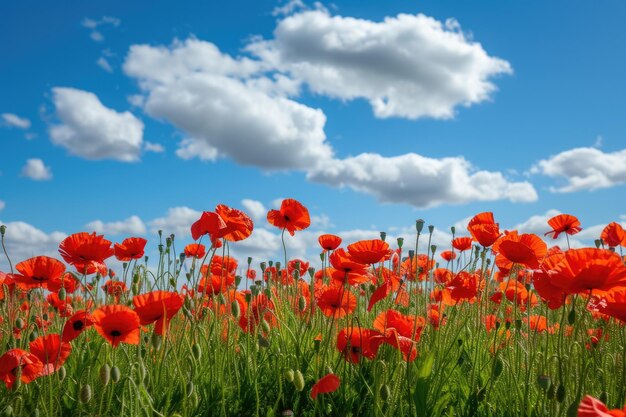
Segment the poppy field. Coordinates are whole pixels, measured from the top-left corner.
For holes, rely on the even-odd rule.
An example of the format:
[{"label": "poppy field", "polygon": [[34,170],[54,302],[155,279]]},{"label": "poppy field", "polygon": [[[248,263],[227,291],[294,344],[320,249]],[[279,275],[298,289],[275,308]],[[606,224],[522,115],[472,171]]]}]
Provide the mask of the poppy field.
[{"label": "poppy field", "polygon": [[[307,207],[294,199],[285,199],[279,209],[268,211],[267,222],[282,231],[284,249],[281,259],[234,259],[229,251],[254,232],[254,224],[245,212],[223,205],[202,213],[190,230],[194,242],[178,249],[176,236],[159,231],[159,259],[145,257],[147,240],[132,236],[117,244],[96,233],[80,232],[68,236],[59,244],[58,255],[15,260],[6,251],[4,226],[0,227],[3,253],[10,267],[0,275],[0,416],[516,416],[626,416],[626,267],[621,249],[626,245],[626,233],[619,223],[608,223],[591,248],[551,247],[550,240],[578,233],[583,227],[574,215],[560,214],[546,222],[544,236],[501,229],[493,212],[479,213],[471,219],[466,230],[451,230],[453,238],[445,248],[432,245],[433,227],[417,219],[414,235],[389,241],[383,231],[379,239],[347,242],[337,235],[320,234],[316,260],[291,259],[284,237],[308,228],[311,222]],[[115,271],[106,264],[116,258],[123,266]]]}]

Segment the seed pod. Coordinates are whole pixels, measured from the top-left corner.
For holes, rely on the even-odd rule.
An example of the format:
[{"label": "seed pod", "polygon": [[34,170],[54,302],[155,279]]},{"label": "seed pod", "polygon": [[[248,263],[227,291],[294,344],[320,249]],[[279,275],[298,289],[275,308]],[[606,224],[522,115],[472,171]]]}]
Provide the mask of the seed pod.
[{"label": "seed pod", "polygon": [[65,300],[67,295],[66,291],[67,290],[63,287],[59,290],[58,295],[59,300],[63,301]]},{"label": "seed pod", "polygon": [[119,381],[121,377],[121,373],[120,369],[116,366],[113,366],[111,370],[111,378],[114,383],[120,382]]},{"label": "seed pod", "polygon": [[240,306],[238,301],[234,300],[231,304],[231,312],[233,316],[237,319],[239,319],[240,315]]},{"label": "seed pod", "polygon": [[91,387],[89,384],[85,384],[87,385],[82,386],[80,390],[79,399],[81,403],[85,404],[89,403],[92,397],[92,392]]},{"label": "seed pod", "polygon": [[105,386],[107,385],[110,379],[111,375],[111,369],[109,365],[108,364],[104,364],[100,369],[99,375],[100,377],[100,382]]},{"label": "seed pod", "polygon": [[563,402],[565,398],[566,394],[565,386],[562,384],[560,384],[556,392],[556,398],[559,403]]},{"label": "seed pod", "polygon": [[283,374],[285,378],[288,382],[293,382],[294,380],[294,371],[291,369],[285,369],[284,374]]},{"label": "seed pod", "polygon": [[200,346],[196,343],[195,342],[192,346],[192,353],[194,357],[196,360],[200,360],[202,352]]},{"label": "seed pod", "polygon": [[226,304],[226,300],[223,293],[220,293],[217,298],[219,304],[223,305]]},{"label": "seed pod", "polygon": [[38,337],[38,333],[37,329],[33,329],[33,330],[29,335],[29,341],[32,342]]},{"label": "seed pod", "polygon": [[501,374],[503,371],[504,365],[502,361],[498,356],[495,360],[494,365],[492,372],[492,375],[494,379],[498,378]]},{"label": "seed pod", "polygon": [[162,344],[162,336],[156,333],[152,333],[151,340],[151,344],[154,349],[159,350]]},{"label": "seed pod", "polygon": [[240,283],[242,279],[243,278],[239,275],[238,274],[235,278],[235,284],[237,287]]},{"label": "seed pod", "polygon": [[551,378],[547,375],[539,375],[537,379],[537,382],[540,388],[545,391],[550,387]]},{"label": "seed pod", "polygon": [[305,383],[303,375],[300,370],[296,370],[294,376],[293,384],[297,391],[301,391],[304,389]]},{"label": "seed pod", "polygon": [[304,312],[306,310],[307,302],[306,298],[304,296],[300,296],[298,300],[298,307],[300,312]]},{"label": "seed pod", "polygon": [[169,281],[170,285],[174,288],[176,288],[176,280],[174,278],[170,278]]},{"label": "seed pod", "polygon": [[573,309],[569,312],[567,320],[569,325],[573,325],[575,323],[576,319],[576,313],[574,308],[571,308]]},{"label": "seed pod", "polygon": [[21,318],[17,318],[15,321],[15,327],[19,329],[21,329],[23,328],[25,324],[23,319]]},{"label": "seed pod", "polygon": [[384,384],[381,387],[380,394],[384,402],[388,401],[391,397],[391,390],[389,386],[390,385]]}]

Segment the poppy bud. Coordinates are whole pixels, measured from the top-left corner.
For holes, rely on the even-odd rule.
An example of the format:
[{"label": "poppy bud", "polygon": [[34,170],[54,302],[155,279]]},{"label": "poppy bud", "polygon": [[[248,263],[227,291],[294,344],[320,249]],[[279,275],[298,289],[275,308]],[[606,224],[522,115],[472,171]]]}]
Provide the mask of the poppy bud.
[{"label": "poppy bud", "polygon": [[537,379],[537,382],[540,388],[545,391],[550,387],[551,378],[547,375],[539,375]]},{"label": "poppy bud", "polygon": [[170,278],[169,281],[170,285],[175,288],[177,283],[176,284],[176,280],[174,278]]},{"label": "poppy bud", "polygon": [[572,308],[568,315],[568,323],[569,325],[573,325],[575,323],[576,319],[576,313],[574,308]]},{"label": "poppy bud", "polygon": [[305,297],[304,296],[300,296],[298,300],[298,307],[300,312],[304,312],[306,308],[307,304],[307,301]]},{"label": "poppy bud", "polygon": [[494,362],[494,366],[492,371],[492,375],[495,381],[501,374],[504,366],[502,360],[498,357],[497,357]]},{"label": "poppy bud", "polygon": [[600,239],[596,239],[595,238],[594,243],[597,249],[599,249],[602,245],[602,240]]},{"label": "poppy bud", "polygon": [[409,250],[408,253],[409,258],[412,262],[413,257],[414,259],[415,254],[415,250]]},{"label": "poppy bud", "polygon": [[133,295],[138,295],[140,293],[140,289],[138,284],[137,283],[133,283],[132,286],[132,291]]},{"label": "poppy bud", "polygon": [[419,220],[416,220],[416,230],[419,235],[422,232],[425,221],[421,219],[417,219]]},{"label": "poppy bud", "polygon": [[259,294],[260,290],[258,286],[256,285],[251,285],[250,287],[251,295],[253,296],[257,296]]},{"label": "poppy bud", "polygon": [[33,330],[29,335],[29,341],[32,342],[38,337],[38,333],[37,329],[33,329]]},{"label": "poppy bud", "polygon": [[432,254],[436,254],[435,253],[437,249],[437,246],[435,245],[431,245],[431,250]]},{"label": "poppy bud", "polygon": [[234,300],[231,304],[231,312],[233,316],[237,319],[239,319],[240,315],[240,306],[238,301]]},{"label": "poppy bud", "polygon": [[434,230],[434,225],[430,225],[428,226],[429,234],[432,234]]},{"label": "poppy bud", "polygon": [[309,267],[308,269],[308,273],[311,279],[314,277],[315,273],[315,268],[313,267]]},{"label": "poppy bud", "polygon": [[81,387],[79,396],[80,402],[84,404],[89,403],[92,397],[92,393],[91,386],[87,384]]},{"label": "poppy bud", "polygon": [[111,375],[111,369],[109,365],[108,364],[104,364],[100,369],[99,375],[100,377],[100,382],[105,386],[107,385],[110,379]]},{"label": "poppy bud", "polygon": [[384,384],[381,387],[380,393],[381,397],[385,402],[389,400],[391,397],[391,390],[389,386],[390,385]]},{"label": "poppy bud", "polygon": [[325,259],[325,253],[323,252],[319,254],[320,259],[323,263]]},{"label": "poppy bud", "polygon": [[264,291],[264,293],[268,299],[271,299],[272,295],[272,291],[268,288],[267,287]]},{"label": "poppy bud", "polygon": [[450,228],[452,236],[454,237],[456,229],[455,226],[451,226]]},{"label": "poppy bud", "polygon": [[264,337],[261,335],[259,335],[258,338],[258,343],[259,347],[268,348],[270,345],[269,341]]},{"label": "poppy bud", "polygon": [[243,278],[239,275],[238,274],[235,278],[235,284],[237,287],[240,283],[242,279]]},{"label": "poppy bud", "polygon": [[191,279],[191,273],[186,273],[185,276],[187,281],[189,282]]},{"label": "poppy bud", "polygon": [[196,343],[195,342],[192,346],[192,353],[194,357],[196,360],[200,360],[202,352],[200,346]]},{"label": "poppy bud", "polygon": [[6,225],[0,225],[0,234],[3,238],[4,237],[6,230]]},{"label": "poppy bud", "polygon": [[262,329],[265,334],[269,334],[271,330],[269,323],[264,319],[262,320],[261,321],[261,325]]},{"label": "poppy bud", "polygon": [[380,239],[384,242],[386,239],[386,232],[382,231],[380,233]]},{"label": "poppy bud", "polygon": [[283,374],[285,379],[289,382],[293,382],[294,380],[295,373],[294,372],[292,369],[285,369],[284,373]]},{"label": "poppy bud", "polygon": [[115,383],[119,382],[119,381],[121,377],[121,372],[120,370],[117,366],[113,366],[111,369],[111,380]]},{"label": "poppy bud", "polygon": [[260,264],[260,268],[262,271],[264,273],[266,269],[267,265],[265,262],[261,262]]},{"label": "poppy bud", "polygon": [[563,384],[560,384],[556,392],[556,398],[559,403],[563,402],[565,398],[566,394],[566,392],[565,388]]},{"label": "poppy bud", "polygon": [[600,394],[599,399],[599,400],[606,404],[607,402],[608,404],[608,393],[605,391],[604,391]]},{"label": "poppy bud", "polygon": [[15,327],[19,329],[21,329],[23,328],[25,324],[23,319],[21,318],[17,318],[15,321]]},{"label": "poppy bud", "polygon": [[58,369],[57,373],[61,382],[62,381],[66,378],[67,372],[64,366],[62,366]]},{"label": "poppy bud", "polygon": [[217,298],[219,304],[224,305],[226,304],[226,300],[224,294],[222,293],[220,293]]},{"label": "poppy bud", "polygon": [[66,298],[66,291],[64,287],[63,287],[59,290],[58,295],[59,300],[64,301]]},{"label": "poppy bud", "polygon": [[162,344],[162,336],[156,333],[152,333],[151,340],[151,344],[152,346],[155,350],[159,350]]},{"label": "poppy bud", "polygon": [[404,240],[404,238],[402,237],[398,237],[397,240],[397,244],[399,248],[402,248]]},{"label": "poppy bud", "polygon": [[293,384],[297,391],[302,391],[304,388],[305,383],[303,375],[300,370],[296,370],[294,376]]}]

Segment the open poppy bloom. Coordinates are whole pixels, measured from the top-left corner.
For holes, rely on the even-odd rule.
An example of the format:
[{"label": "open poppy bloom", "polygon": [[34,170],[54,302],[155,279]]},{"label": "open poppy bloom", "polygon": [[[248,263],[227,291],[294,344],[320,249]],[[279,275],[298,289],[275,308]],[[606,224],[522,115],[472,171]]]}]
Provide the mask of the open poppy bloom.
[{"label": "open poppy bloom", "polygon": [[449,250],[445,250],[440,253],[440,255],[445,261],[449,262],[455,259],[456,259],[456,253],[453,251]]},{"label": "open poppy bloom", "polygon": [[557,239],[561,233],[565,233],[569,235],[574,235],[581,231],[580,222],[575,216],[567,214],[560,214],[553,217],[547,221],[549,226],[553,229],[545,234],[546,236],[550,235],[553,239]]},{"label": "open poppy bloom", "polygon": [[12,349],[0,356],[0,378],[5,384],[8,389],[12,389],[18,376],[21,372],[21,382],[27,384],[31,382],[41,375],[44,366],[35,355],[24,350],[20,349]]},{"label": "open poppy bloom", "polygon": [[607,293],[601,297],[593,297],[589,303],[588,308],[590,311],[597,312],[613,317],[626,323],[626,287],[620,287]]},{"label": "open poppy bloom", "polygon": [[226,229],[226,224],[222,218],[216,213],[212,212],[208,212],[204,211],[201,216],[200,219],[193,223],[191,227],[191,235],[194,240],[198,240],[202,235],[208,234],[213,242],[219,231]]},{"label": "open poppy bloom", "polygon": [[354,260],[344,249],[341,248],[334,251],[329,258],[330,263],[334,269],[331,274],[332,279],[339,283],[343,283],[347,282],[351,285],[363,283],[368,281],[367,272],[367,266]]},{"label": "open poppy bloom", "polygon": [[194,257],[200,259],[198,258],[203,258],[206,254],[206,249],[204,245],[196,243],[192,243],[185,246],[184,251],[185,257],[188,258]]},{"label": "open poppy bloom", "polygon": [[15,277],[17,281],[28,287],[42,287],[47,288],[47,283],[52,280],[59,280],[65,272],[65,265],[59,260],[46,256],[37,256],[21,262],[16,265],[16,269],[20,272],[21,275],[16,275]]},{"label": "open poppy bloom", "polygon": [[321,247],[326,251],[331,251],[337,249],[340,245],[342,241],[341,237],[331,234],[324,234],[319,236],[318,241]]},{"label": "open poppy bloom", "polygon": [[484,212],[478,214],[471,219],[468,225],[468,230],[474,239],[479,242],[482,246],[487,247],[491,246],[500,236],[501,234],[499,230],[499,224],[495,222],[492,212]]},{"label": "open poppy bloom", "polygon": [[461,252],[465,251],[472,248],[473,238],[471,237],[458,237],[452,240],[452,247],[456,249]]},{"label": "open poppy bloom", "polygon": [[379,347],[384,341],[385,337],[375,330],[365,329],[357,326],[353,326],[342,329],[337,336],[337,349],[343,354],[345,359],[353,363],[358,363],[362,356],[370,359],[374,359],[378,352]]},{"label": "open poppy bloom", "polygon": [[615,222],[612,222],[605,227],[601,233],[601,238],[604,243],[611,247],[616,247],[621,245],[626,247],[626,232],[620,224]]},{"label": "open poppy bloom", "polygon": [[93,312],[94,325],[96,329],[113,347],[117,347],[120,343],[135,344],[139,344],[140,328],[140,319],[137,313],[124,305],[106,305],[98,309]]},{"label": "open poppy bloom", "polygon": [[390,254],[389,245],[385,242],[379,239],[373,239],[371,240],[364,240],[358,241],[347,246],[347,249],[352,259],[358,263],[371,265],[377,263]]},{"label": "open poppy bloom", "polygon": [[538,268],[540,261],[547,255],[547,244],[540,238],[533,234],[518,234],[517,231],[508,232],[493,245],[492,249],[511,262],[511,265],[503,265],[505,269],[511,269],[513,263],[523,265],[528,268],[534,269]]},{"label": "open poppy bloom", "polygon": [[479,287],[480,276],[476,273],[470,273],[466,271],[461,271],[455,275],[455,276],[448,284],[446,289],[448,290],[451,298],[457,303],[462,300],[473,301],[477,295]]},{"label": "open poppy bloom", "polygon": [[267,215],[267,219],[270,224],[281,229],[286,229],[292,237],[297,230],[303,230],[309,227],[311,222],[308,209],[295,199],[285,199],[282,202],[279,210],[270,210]]},{"label": "open poppy bloom", "polygon": [[147,239],[136,237],[132,237],[123,240],[122,244],[114,243],[114,253],[116,258],[120,261],[126,262],[132,259],[139,259],[143,257],[145,252],[145,247],[147,243]]},{"label": "open poppy bloom", "polygon": [[311,398],[315,400],[319,394],[336,392],[340,385],[340,378],[332,373],[326,375],[318,380],[313,386],[311,392]]},{"label": "open poppy bloom", "polygon": [[69,342],[73,340],[79,336],[86,329],[94,324],[94,320],[89,312],[85,310],[79,310],[71,316],[68,320],[64,325],[62,333],[62,342]]},{"label": "open poppy bloom", "polygon": [[317,298],[317,305],[325,316],[330,317],[340,318],[352,313],[356,308],[357,304],[357,300],[354,294],[348,290],[342,287],[331,286],[325,289]]},{"label": "open poppy bloom", "polygon": [[155,333],[161,335],[168,329],[170,320],[179,311],[183,304],[183,298],[178,294],[174,292],[160,291],[152,291],[152,292],[135,296],[133,300],[135,311],[139,316],[141,325],[147,325],[156,322],[155,327]]},{"label": "open poppy bloom", "polygon": [[59,251],[64,260],[75,267],[78,272],[84,274],[91,274],[97,272],[104,276],[107,274],[108,270],[104,261],[114,254],[114,250],[111,246],[111,242],[107,240],[101,235],[96,235],[95,232],[91,234],[85,232],[81,232],[70,235],[61,242],[59,246]]},{"label": "open poppy bloom", "polygon": [[216,207],[216,212],[227,226],[224,228],[220,228],[213,237],[217,239],[223,238],[228,241],[239,241],[245,239],[250,236],[253,230],[253,222],[247,214],[239,210],[221,204]]},{"label": "open poppy bloom", "polygon": [[48,335],[39,337],[30,343],[29,347],[32,354],[36,356],[43,365],[42,376],[51,374],[57,371],[65,362],[71,353],[72,349],[70,344],[61,340],[61,336],[57,334],[50,334]]},{"label": "open poppy bloom", "polygon": [[578,417],[626,417],[626,406],[622,409],[615,409],[609,410],[605,404],[601,401],[591,396],[586,395],[582,400],[579,406],[578,411]]}]

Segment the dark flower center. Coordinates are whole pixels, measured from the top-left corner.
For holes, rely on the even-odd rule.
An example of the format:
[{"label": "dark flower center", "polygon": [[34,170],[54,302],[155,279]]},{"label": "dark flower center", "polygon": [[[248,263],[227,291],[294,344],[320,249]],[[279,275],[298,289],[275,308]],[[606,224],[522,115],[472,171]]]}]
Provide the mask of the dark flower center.
[{"label": "dark flower center", "polygon": [[118,337],[122,335],[122,333],[118,330],[114,330],[110,332],[110,335],[114,337]]},{"label": "dark flower center", "polygon": [[85,326],[83,321],[78,320],[73,323],[72,326],[75,331],[79,331],[83,329]]}]

